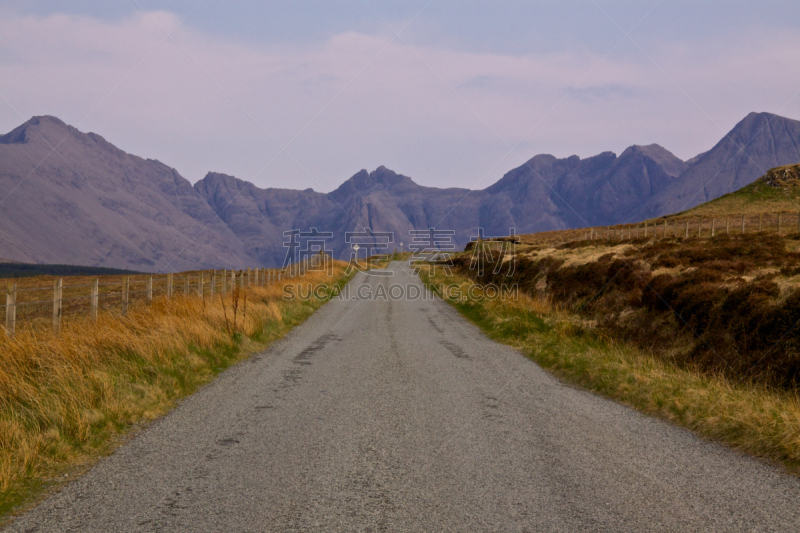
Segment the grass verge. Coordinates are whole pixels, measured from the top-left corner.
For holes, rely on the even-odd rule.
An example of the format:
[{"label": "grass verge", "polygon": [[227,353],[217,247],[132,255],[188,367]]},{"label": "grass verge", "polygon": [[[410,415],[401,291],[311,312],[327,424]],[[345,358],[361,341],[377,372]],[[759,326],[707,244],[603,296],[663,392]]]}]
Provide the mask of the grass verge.
[{"label": "grass verge", "polygon": [[759,384],[734,383],[723,377],[679,368],[632,346],[604,336],[577,318],[555,308],[550,302],[520,294],[516,300],[475,300],[469,298],[466,288],[473,281],[459,274],[449,277],[439,274],[432,276],[423,269],[422,278],[438,294],[437,286],[455,284],[461,287],[460,296],[448,300],[464,316],[480,327],[490,338],[516,348],[559,377],[644,412],[690,429],[703,436],[756,456],[777,462],[796,475],[800,474],[800,402],[797,392],[775,389]]},{"label": "grass verge", "polygon": [[327,300],[283,300],[284,285],[302,282],[343,286],[347,281],[342,263],[336,263],[333,281],[322,273],[308,273],[295,281],[289,278],[267,287],[253,287],[212,298],[182,297],[156,299],[152,305],[136,305],[125,316],[101,315],[96,323],[86,319],[72,322],[57,336],[48,330],[22,328],[12,340],[0,334],[0,519],[41,496],[44,492],[114,449],[121,435],[166,413],[179,399],[187,396],[225,369],[280,338],[311,315]]}]

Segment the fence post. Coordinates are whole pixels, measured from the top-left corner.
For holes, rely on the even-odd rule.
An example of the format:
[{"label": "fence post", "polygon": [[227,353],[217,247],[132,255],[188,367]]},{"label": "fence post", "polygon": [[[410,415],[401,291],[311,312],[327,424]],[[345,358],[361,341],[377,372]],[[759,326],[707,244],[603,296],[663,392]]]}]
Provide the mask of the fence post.
[{"label": "fence post", "polygon": [[689,220],[685,221],[685,237],[683,238],[688,238],[689,236],[688,221]]},{"label": "fence post", "polygon": [[59,279],[54,282],[53,311],[53,327],[54,333],[58,334],[60,331],[60,326],[62,310],[62,291],[63,283],[62,279]]},{"label": "fence post", "polygon": [[248,268],[247,271],[247,276],[246,285],[248,288],[251,284],[251,268]]},{"label": "fence post", "polygon": [[761,232],[762,230],[762,213],[759,213],[758,218],[758,232]]},{"label": "fence post", "polygon": [[777,216],[777,232],[779,236],[781,233],[781,213],[778,213]]},{"label": "fence post", "polygon": [[127,313],[129,300],[129,296],[130,278],[126,277],[123,284],[122,299],[122,312],[123,314]]},{"label": "fence post", "polygon": [[14,337],[15,332],[16,299],[16,284],[9,284],[6,299],[6,306],[5,327],[6,333],[8,337]]},{"label": "fence post", "polygon": [[153,277],[151,274],[148,278],[147,282],[146,291],[146,298],[148,303],[151,303],[153,299]]},{"label": "fence post", "polygon": [[715,218],[712,217],[711,226],[711,236],[714,237],[715,235]]},{"label": "fence post", "polygon": [[743,213],[741,221],[741,233],[744,234],[745,232],[745,216]]},{"label": "fence post", "polygon": [[216,270],[213,270],[212,273],[211,285],[210,294],[212,300],[215,294],[215,288],[217,276],[216,275]]},{"label": "fence post", "polygon": [[232,292],[235,291],[236,287],[236,272],[237,271],[233,270],[231,272],[231,290]]},{"label": "fence post", "polygon": [[726,216],[726,235],[729,234],[729,217]]},{"label": "fence post", "polygon": [[203,272],[200,272],[199,276],[198,285],[198,296],[203,297],[204,295],[204,276]]},{"label": "fence post", "polygon": [[221,294],[223,297],[226,295],[227,289],[227,269],[223,269],[221,288]]},{"label": "fence post", "polygon": [[96,278],[92,283],[91,288],[91,312],[92,320],[96,322],[98,318],[99,291],[99,279]]},{"label": "fence post", "polygon": [[167,298],[171,298],[173,294],[173,274],[168,272],[167,277]]}]

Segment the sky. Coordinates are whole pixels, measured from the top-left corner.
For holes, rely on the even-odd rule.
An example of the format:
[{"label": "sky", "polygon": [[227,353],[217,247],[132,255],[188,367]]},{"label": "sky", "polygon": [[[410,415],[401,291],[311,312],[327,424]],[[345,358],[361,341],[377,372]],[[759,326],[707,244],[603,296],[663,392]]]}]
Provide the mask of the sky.
[{"label": "sky", "polygon": [[194,183],[210,171],[233,175],[261,186],[331,191],[358,171],[384,165],[425,185],[482,189],[537,154],[591,156],[604,151],[622,152],[628,145],[658,143],[685,160],[709,149],[750,111],[767,111],[800,120],[800,1],[592,0],[532,1],[414,0],[270,1],[172,0],[90,1],[0,0],[0,132],[7,132],[35,115],[54,115],[83,131],[94,131],[128,153],[163,161]]}]

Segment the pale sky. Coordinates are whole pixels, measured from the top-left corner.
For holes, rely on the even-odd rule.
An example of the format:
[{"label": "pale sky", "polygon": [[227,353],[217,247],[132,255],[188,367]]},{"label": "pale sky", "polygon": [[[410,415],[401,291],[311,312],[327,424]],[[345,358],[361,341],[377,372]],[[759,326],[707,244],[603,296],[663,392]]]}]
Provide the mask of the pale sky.
[{"label": "pale sky", "polygon": [[359,170],[385,165],[426,185],[484,188],[537,153],[587,157],[603,151],[620,152],[632,144],[659,143],[685,160],[710,148],[749,111],[768,111],[800,120],[800,2],[625,0],[481,2],[467,0],[223,2],[219,0],[131,1],[72,1],[28,0],[0,2],[0,132],[7,132],[34,115],[52,114],[84,131],[94,131],[127,152],[165,162],[194,183],[209,171],[226,172],[264,187],[332,189]]}]

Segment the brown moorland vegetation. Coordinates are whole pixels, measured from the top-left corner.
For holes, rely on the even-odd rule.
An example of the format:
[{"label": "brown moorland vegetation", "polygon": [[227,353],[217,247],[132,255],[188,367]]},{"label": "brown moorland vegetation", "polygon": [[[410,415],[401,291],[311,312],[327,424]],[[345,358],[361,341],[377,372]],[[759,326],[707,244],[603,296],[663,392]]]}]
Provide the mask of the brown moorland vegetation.
[{"label": "brown moorland vegetation", "polygon": [[516,265],[510,278],[507,267],[494,274],[497,261],[510,259],[498,253],[484,253],[487,263],[483,276],[469,266],[473,256],[466,254],[454,259],[460,272],[484,283],[517,282],[525,293],[535,297],[546,298],[600,330],[626,341],[630,341],[662,358],[685,367],[723,374],[736,380],[757,381],[785,388],[794,388],[800,384],[800,271],[800,235],[780,236],[776,234],[763,233],[683,239],[638,239],[621,245],[614,241],[579,241],[552,247],[519,247],[515,256]]}]

